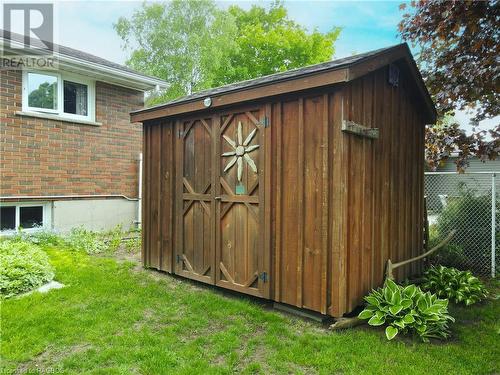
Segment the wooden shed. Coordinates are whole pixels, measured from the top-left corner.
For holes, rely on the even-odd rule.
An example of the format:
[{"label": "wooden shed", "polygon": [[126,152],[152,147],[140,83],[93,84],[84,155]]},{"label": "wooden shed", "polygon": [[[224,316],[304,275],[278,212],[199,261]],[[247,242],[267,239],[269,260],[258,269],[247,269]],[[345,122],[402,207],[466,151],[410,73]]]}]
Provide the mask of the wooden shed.
[{"label": "wooden shed", "polygon": [[[340,316],[356,307],[369,290],[382,284],[385,260],[399,261],[420,254],[423,244],[424,125],[435,122],[435,109],[406,43],[392,47],[208,90],[161,105],[131,113],[131,121],[144,123],[143,236],[143,261],[146,266],[221,287],[334,316]],[[419,264],[413,264],[398,270],[397,277],[402,278],[419,271]]]}]

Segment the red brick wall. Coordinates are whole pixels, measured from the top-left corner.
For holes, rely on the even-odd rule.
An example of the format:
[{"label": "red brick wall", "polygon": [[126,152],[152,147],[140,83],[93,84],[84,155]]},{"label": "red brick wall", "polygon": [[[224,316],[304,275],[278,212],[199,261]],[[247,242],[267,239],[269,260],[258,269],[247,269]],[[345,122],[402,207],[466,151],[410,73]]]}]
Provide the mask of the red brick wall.
[{"label": "red brick wall", "polygon": [[100,82],[96,82],[96,122],[101,122],[102,126],[95,126],[16,115],[16,111],[22,111],[22,71],[1,71],[0,76],[0,195],[5,196],[91,194],[121,194],[133,197],[137,197],[138,156],[142,148],[142,133],[141,124],[130,124],[129,112],[143,107],[143,92],[132,90]]}]

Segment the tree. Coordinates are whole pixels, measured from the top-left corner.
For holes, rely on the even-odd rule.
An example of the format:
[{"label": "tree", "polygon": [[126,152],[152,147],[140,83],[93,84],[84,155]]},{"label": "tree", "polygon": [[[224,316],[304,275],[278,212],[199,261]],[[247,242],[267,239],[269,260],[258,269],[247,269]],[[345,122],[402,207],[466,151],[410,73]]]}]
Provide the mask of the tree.
[{"label": "tree", "polygon": [[330,60],[334,53],[334,44],[338,37],[341,29],[335,26],[330,32],[324,34],[314,30],[310,33],[303,27],[288,18],[288,13],[282,2],[276,1],[267,9],[253,5],[250,10],[246,11],[237,6],[229,7],[228,12],[234,17],[237,28],[236,42],[239,48],[230,51],[230,70],[221,70],[217,80],[218,85],[249,79],[305,66]]},{"label": "tree", "polygon": [[457,171],[464,172],[468,166],[470,157],[475,156],[484,161],[497,158],[500,147],[500,131],[499,127],[489,130],[477,130],[468,136],[455,120],[452,116],[448,115],[442,118],[433,126],[427,126],[425,136],[425,156],[428,168],[434,170],[443,163],[455,152],[458,156],[455,160]]},{"label": "tree", "polygon": [[31,91],[28,96],[28,100],[29,106],[39,108],[54,109],[54,101],[57,101],[57,83],[44,82],[35,90]]},{"label": "tree", "polygon": [[[482,160],[495,159],[500,151],[500,125],[488,132],[477,128],[478,121],[500,115],[499,94],[499,71],[498,57],[500,53],[498,26],[500,22],[500,8],[497,0],[481,1],[453,1],[428,0],[424,1],[412,1],[410,10],[404,14],[399,26],[402,38],[421,48],[418,60],[423,76],[442,118],[436,127],[427,129],[427,160],[433,169],[453,151],[458,151],[457,168],[462,172],[468,164],[467,159],[473,154]],[[473,122],[476,126],[472,135],[468,135],[454,123],[443,117],[457,109],[475,111]],[[399,9],[406,10],[407,4],[401,4]]]},{"label": "tree", "polygon": [[169,87],[160,98],[156,98],[155,102],[171,99],[204,89],[329,60],[334,52],[334,43],[340,32],[340,28],[334,28],[331,32],[323,34],[315,30],[310,33],[304,28],[288,18],[287,10],[280,1],[273,3],[269,9],[254,6],[248,12],[234,5],[226,11],[217,8],[212,0],[188,1],[175,0],[167,4],[144,4],[130,19],[120,18],[114,26],[118,34],[124,42],[124,47],[132,52],[127,65],[139,71],[162,78],[169,83]]},{"label": "tree", "polygon": [[124,42],[124,48],[131,50],[131,56],[126,63],[131,67],[137,70],[166,80],[170,85],[160,98],[156,98],[155,101],[163,101],[181,96],[213,86],[215,78],[219,71],[229,69],[229,52],[238,48],[235,42],[236,28],[233,17],[227,13],[216,8],[213,2],[206,0],[174,0],[168,3],[161,3],[143,4],[139,10],[135,11],[131,19],[121,17],[113,27]]},{"label": "tree", "polygon": [[[404,39],[420,46],[421,50],[419,58],[423,75],[441,113],[446,113],[455,109],[476,108],[478,111],[476,120],[500,115],[500,95],[498,90],[500,71],[498,60],[500,53],[500,34],[497,29],[500,22],[500,8],[497,0],[481,1],[452,1],[429,0],[425,1],[412,2],[413,12],[404,14],[400,26],[401,35]],[[400,8],[405,9],[406,4],[402,4]]]}]

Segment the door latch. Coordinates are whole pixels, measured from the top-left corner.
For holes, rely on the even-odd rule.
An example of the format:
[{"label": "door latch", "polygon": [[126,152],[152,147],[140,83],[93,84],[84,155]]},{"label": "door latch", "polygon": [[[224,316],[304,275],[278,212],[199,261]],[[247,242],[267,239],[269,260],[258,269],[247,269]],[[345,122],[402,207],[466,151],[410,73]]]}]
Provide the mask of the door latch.
[{"label": "door latch", "polygon": [[260,273],[259,277],[264,283],[268,282],[269,278],[268,277],[267,272],[264,272]]}]

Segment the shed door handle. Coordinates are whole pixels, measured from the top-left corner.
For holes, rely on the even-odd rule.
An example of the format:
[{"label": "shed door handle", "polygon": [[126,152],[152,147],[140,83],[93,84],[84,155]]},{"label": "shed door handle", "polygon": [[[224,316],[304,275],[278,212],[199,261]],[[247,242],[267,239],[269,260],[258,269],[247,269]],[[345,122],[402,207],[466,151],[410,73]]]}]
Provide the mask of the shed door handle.
[{"label": "shed door handle", "polygon": [[220,196],[216,196],[215,199],[216,200],[221,200],[221,197]]}]

